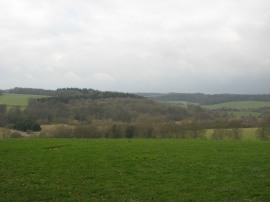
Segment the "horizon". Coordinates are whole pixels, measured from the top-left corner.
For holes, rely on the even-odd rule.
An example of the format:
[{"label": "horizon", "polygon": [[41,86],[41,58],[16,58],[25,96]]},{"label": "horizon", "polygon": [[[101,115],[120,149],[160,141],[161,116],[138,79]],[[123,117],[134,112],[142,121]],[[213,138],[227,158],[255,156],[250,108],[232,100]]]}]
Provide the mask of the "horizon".
[{"label": "horizon", "polygon": [[0,88],[0,90],[7,91],[12,90],[17,88],[22,89],[28,89],[45,90],[50,90],[55,91],[59,89],[70,89],[68,88],[75,89],[90,89],[99,91],[104,92],[117,92],[122,93],[139,94],[159,94],[163,95],[170,94],[196,94],[213,95],[269,95],[270,93],[225,93],[213,93],[195,92],[137,92],[119,91],[101,90],[100,89],[88,88],[70,87],[64,87],[52,89],[41,88],[27,87],[11,87],[13,88],[3,89]]}]

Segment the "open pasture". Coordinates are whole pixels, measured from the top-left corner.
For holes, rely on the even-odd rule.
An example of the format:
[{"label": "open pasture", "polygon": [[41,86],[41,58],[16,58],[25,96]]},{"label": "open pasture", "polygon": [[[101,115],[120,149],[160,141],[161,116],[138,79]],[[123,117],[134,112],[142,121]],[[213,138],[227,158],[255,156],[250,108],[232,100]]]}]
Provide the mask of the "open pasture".
[{"label": "open pasture", "polygon": [[260,101],[239,101],[237,102],[227,102],[218,104],[206,105],[202,105],[202,107],[209,109],[225,110],[227,112],[232,114],[237,117],[248,116],[252,115],[253,116],[260,116],[264,110],[261,109],[266,108],[268,108],[268,112],[270,107],[270,102]]},{"label": "open pasture", "polygon": [[270,177],[270,142],[254,141],[213,141],[209,140],[137,139],[128,140],[124,139],[10,139],[8,140],[0,140],[0,201],[126,201],[269,201]]},{"label": "open pasture", "polygon": [[43,96],[38,95],[34,95],[18,94],[4,94],[0,96],[0,104],[4,104],[10,107],[14,106],[18,106],[23,108],[27,107],[28,103],[28,100],[31,98],[38,98]]},{"label": "open pasture", "polygon": [[237,102],[228,102],[217,104],[207,105],[203,105],[203,107],[210,108],[210,109],[219,108],[228,108],[245,109],[256,109],[264,107],[270,107],[270,102],[260,101],[241,101]]}]

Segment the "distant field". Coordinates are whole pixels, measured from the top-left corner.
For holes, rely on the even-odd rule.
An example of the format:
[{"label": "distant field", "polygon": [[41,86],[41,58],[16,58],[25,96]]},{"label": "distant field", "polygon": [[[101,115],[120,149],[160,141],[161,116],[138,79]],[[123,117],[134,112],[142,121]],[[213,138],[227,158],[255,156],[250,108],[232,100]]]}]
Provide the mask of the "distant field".
[{"label": "distant field", "polygon": [[[258,101],[239,101],[237,102],[227,102],[218,104],[206,105],[200,105],[204,108],[211,109],[215,109],[222,110],[222,109],[226,110],[226,112],[230,113],[237,117],[253,115],[254,116],[260,116],[262,112],[258,112],[258,109],[266,107],[270,107],[270,102]],[[161,101],[161,102],[179,106],[185,107],[189,104],[198,105],[197,103],[192,103],[184,101]]]},{"label": "distant field", "polygon": [[196,105],[200,105],[198,103],[194,103],[185,101],[157,101],[161,103],[166,103],[179,106],[187,107],[188,104]]},{"label": "distant field", "polygon": [[24,108],[25,107],[28,105],[28,100],[31,98],[37,98],[42,97],[44,96],[37,95],[33,95],[17,94],[5,94],[1,96],[0,97],[0,104],[4,104],[10,106],[19,106]]},{"label": "distant field", "polygon": [[[240,101],[236,102],[227,102],[218,104],[204,105],[200,105],[203,107],[211,109],[226,108],[244,109],[256,109],[264,107],[270,107],[270,102],[260,101]],[[199,105],[198,103],[193,103],[185,101],[160,101],[160,102],[172,104],[183,106],[187,106],[188,104]]]},{"label": "distant field", "polygon": [[240,101],[238,102],[227,102],[218,104],[208,105],[202,105],[202,107],[204,107],[208,109],[226,109],[226,112],[230,113],[237,117],[253,115],[251,116],[259,116],[262,114],[259,111],[260,108],[269,107],[270,107],[270,102],[258,101]]},{"label": "distant field", "polygon": [[124,139],[86,139],[22,139],[0,140],[0,201],[270,201],[269,189],[270,185],[270,142],[252,141],[167,140],[161,140],[149,139],[145,140],[139,139],[130,140]]},{"label": "distant field", "polygon": [[214,109],[212,108],[229,108],[246,109],[257,109],[263,107],[270,107],[270,102],[258,101],[241,101],[237,102],[227,102],[218,104],[208,105],[203,105],[203,107]]}]

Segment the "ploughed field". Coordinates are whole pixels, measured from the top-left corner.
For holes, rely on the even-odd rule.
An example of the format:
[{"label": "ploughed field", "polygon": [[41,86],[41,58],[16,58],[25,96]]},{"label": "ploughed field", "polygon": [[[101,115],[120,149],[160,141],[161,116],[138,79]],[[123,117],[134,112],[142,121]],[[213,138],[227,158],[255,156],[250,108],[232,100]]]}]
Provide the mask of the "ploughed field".
[{"label": "ploughed field", "polygon": [[270,201],[270,142],[253,140],[231,141],[156,139],[32,139],[1,139],[0,144],[0,201],[128,201]]}]

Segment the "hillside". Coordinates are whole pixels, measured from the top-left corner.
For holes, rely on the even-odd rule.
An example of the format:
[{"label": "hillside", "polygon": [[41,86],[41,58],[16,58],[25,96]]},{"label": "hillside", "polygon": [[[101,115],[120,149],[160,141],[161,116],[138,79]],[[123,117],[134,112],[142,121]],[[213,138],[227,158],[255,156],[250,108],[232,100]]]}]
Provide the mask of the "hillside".
[{"label": "hillside", "polygon": [[193,93],[175,93],[161,94],[139,93],[139,95],[143,96],[159,101],[185,101],[193,103],[197,103],[202,105],[206,105],[217,104],[226,102],[247,101],[265,101],[269,102],[270,100],[270,94],[213,94]]},{"label": "hillside", "polygon": [[[146,137],[165,137],[200,138],[204,136],[205,129],[212,128],[225,128],[230,129],[230,133],[241,127],[256,127],[263,118],[269,115],[269,110],[260,106],[264,103],[257,101],[259,108],[235,108],[235,104],[230,107],[224,108],[229,105],[223,105],[214,107],[195,104],[191,104],[187,101],[182,101],[177,105],[178,101],[162,102],[150,99],[151,96],[160,96],[157,94],[148,94],[148,98],[144,98],[138,95],[128,93],[114,92],[106,92],[90,89],[66,88],[58,89],[54,91],[50,90],[17,88],[6,91],[0,98],[0,101],[6,97],[10,98],[0,104],[0,127],[16,129],[24,131],[31,130],[40,130],[39,125],[57,125],[62,124],[69,127],[60,128],[57,132],[50,131],[46,136],[54,135],[58,137]],[[212,96],[201,94],[186,94],[186,98],[190,98],[193,102],[199,102],[199,98],[208,98]],[[253,105],[250,100],[249,103],[245,103],[246,107]],[[7,104],[11,105],[13,102],[13,106],[22,106],[20,107],[7,107]],[[7,94],[7,92],[14,92],[22,94]],[[41,95],[29,95],[34,92]],[[268,97],[264,95],[264,100]],[[238,138],[239,132],[235,138]],[[234,135],[236,134],[231,134],[230,138]]]}]

